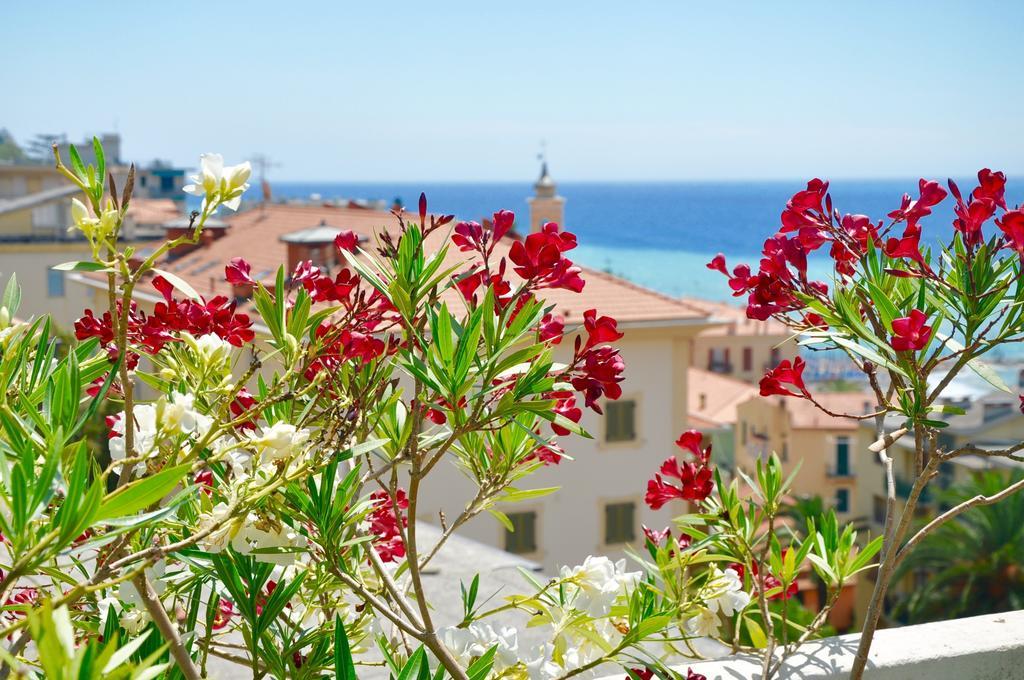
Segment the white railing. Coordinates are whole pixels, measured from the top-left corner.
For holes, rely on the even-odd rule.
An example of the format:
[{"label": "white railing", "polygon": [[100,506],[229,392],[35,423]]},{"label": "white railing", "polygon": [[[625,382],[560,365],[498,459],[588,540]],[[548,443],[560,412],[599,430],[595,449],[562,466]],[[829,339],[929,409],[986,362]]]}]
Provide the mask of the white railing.
[{"label": "white railing", "polygon": [[[1009,680],[1024,678],[1024,610],[883,630],[875,635],[865,680],[906,680],[919,678],[930,680]],[[858,634],[823,639],[805,644],[800,651],[789,659],[776,677],[782,680],[819,680],[847,678],[856,652]],[[688,667],[712,680],[755,680],[761,677],[760,661],[748,656],[740,655],[712,661],[679,665],[683,678]],[[619,673],[601,680],[622,680],[625,674]]]}]

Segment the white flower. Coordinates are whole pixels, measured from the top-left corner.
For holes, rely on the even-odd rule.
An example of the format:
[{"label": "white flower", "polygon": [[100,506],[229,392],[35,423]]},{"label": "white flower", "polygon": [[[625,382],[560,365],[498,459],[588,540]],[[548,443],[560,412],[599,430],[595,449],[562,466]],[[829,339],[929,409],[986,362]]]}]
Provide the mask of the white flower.
[{"label": "white flower", "polygon": [[705,588],[711,591],[705,599],[708,608],[715,612],[719,611],[726,616],[731,616],[746,607],[750,601],[750,594],[742,590],[742,582],[737,572],[730,568],[722,572],[716,569],[713,572],[713,576]]},{"label": "white flower", "polygon": [[200,514],[198,526],[198,531],[202,532],[212,529],[211,533],[201,540],[205,551],[213,553],[219,553],[226,547],[231,537],[232,527],[231,523],[227,521],[230,516],[230,507],[225,503],[221,502],[214,506],[211,511]]},{"label": "white flower", "polygon": [[255,442],[265,456],[271,461],[292,458],[301,452],[302,448],[309,439],[310,433],[308,429],[299,429],[291,424],[279,421],[268,428],[264,428],[262,435]]},{"label": "white flower", "polygon": [[523,661],[523,665],[529,680],[553,680],[559,677],[563,674],[563,669],[551,660],[553,652],[553,645],[547,643],[539,650],[539,654],[535,658]]},{"label": "white flower", "polygon": [[582,565],[573,568],[562,567],[561,577],[574,583],[578,588],[578,593],[573,605],[581,611],[585,611],[595,617],[601,617],[607,615],[611,607],[619,596],[626,594],[627,590],[638,583],[641,572],[625,572],[625,559],[613,563],[607,556],[588,556]]},{"label": "white flower", "polygon": [[[135,454],[145,457],[151,456],[156,452],[158,425],[156,406],[152,404],[140,404],[133,409],[134,417],[134,440]],[[108,442],[111,460],[116,461],[122,460],[126,457],[125,444],[125,414],[123,411],[115,417],[111,429],[113,435]],[[135,467],[135,473],[145,472],[145,464],[140,462]],[[120,473],[121,465],[114,465],[114,471]]]},{"label": "white flower", "polygon": [[714,612],[707,608],[701,607],[695,615],[687,619],[684,623],[684,629],[688,635],[696,637],[710,637],[718,634],[719,618]]},{"label": "white flower", "polygon": [[518,662],[518,638],[516,629],[507,626],[497,631],[488,623],[473,622],[466,628],[447,627],[441,631],[441,640],[462,664],[467,665],[497,644],[493,669],[498,672],[511,667]]},{"label": "white flower", "polygon": [[[278,527],[270,526],[269,522],[260,520],[258,516],[250,514],[231,539],[231,544],[234,550],[242,554],[246,554],[276,548],[301,548],[307,545],[305,538],[289,526],[282,524]],[[297,553],[293,551],[282,551],[280,552],[257,552],[255,556],[260,561],[279,564],[288,564],[294,561]]]},{"label": "white flower", "polygon": [[91,217],[87,207],[76,198],[72,198],[71,214],[74,224],[67,230],[72,233],[76,228],[83,233],[90,242],[103,242],[111,236],[116,228],[119,212],[110,205],[102,213],[99,218]]},{"label": "white flower", "polygon": [[200,173],[191,177],[193,183],[182,187],[184,191],[191,194],[204,196],[207,203],[215,206],[219,204],[233,210],[238,210],[242,196],[249,187],[248,180],[251,174],[251,164],[247,161],[235,166],[225,166],[222,155],[209,153],[200,155]]},{"label": "white flower", "polygon": [[232,345],[215,334],[211,333],[202,336],[195,340],[196,349],[206,364],[212,366],[227,362],[230,358],[232,350]]},{"label": "white flower", "polygon": [[120,600],[112,596],[107,596],[97,601],[97,612],[99,616],[99,621],[101,626],[105,625],[109,614],[112,610],[116,613],[122,609]]},{"label": "white flower", "polygon": [[150,620],[148,613],[144,610],[139,608],[134,608],[123,613],[120,618],[120,625],[131,635],[136,635],[142,632]]},{"label": "white flower", "polygon": [[195,433],[201,435],[208,430],[211,423],[211,419],[197,411],[194,407],[194,395],[174,392],[166,402],[161,402],[163,406],[160,420],[167,434],[177,434],[181,433],[190,434]]}]

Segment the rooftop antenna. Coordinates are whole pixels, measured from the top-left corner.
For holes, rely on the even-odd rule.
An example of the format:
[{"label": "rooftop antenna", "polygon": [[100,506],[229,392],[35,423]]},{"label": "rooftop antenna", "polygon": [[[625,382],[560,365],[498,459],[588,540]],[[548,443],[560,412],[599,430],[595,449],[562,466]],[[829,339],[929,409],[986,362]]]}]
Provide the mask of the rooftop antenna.
[{"label": "rooftop antenna", "polygon": [[262,195],[261,212],[267,203],[271,201],[271,192],[269,183],[266,178],[268,168],[281,167],[282,164],[274,161],[268,156],[262,153],[255,153],[250,156],[249,161],[255,166],[260,185]]}]

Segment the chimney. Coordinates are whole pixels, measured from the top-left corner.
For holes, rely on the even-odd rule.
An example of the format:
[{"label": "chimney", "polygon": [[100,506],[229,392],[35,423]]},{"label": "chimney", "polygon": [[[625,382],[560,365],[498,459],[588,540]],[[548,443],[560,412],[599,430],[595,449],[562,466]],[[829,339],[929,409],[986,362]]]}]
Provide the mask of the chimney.
[{"label": "chimney", "polygon": [[557,186],[548,171],[547,163],[543,160],[540,177],[534,186],[535,195],[527,199],[530,215],[530,229],[531,233],[540,231],[541,227],[548,222],[554,222],[564,228],[564,209],[565,199],[556,193]]},{"label": "chimney", "polygon": [[299,263],[308,260],[312,261],[313,265],[328,271],[337,261],[337,250],[334,244],[334,239],[343,230],[339,228],[327,225],[326,220],[321,220],[319,225],[286,234],[280,237],[281,241],[285,243],[287,248],[287,266],[290,273]]}]

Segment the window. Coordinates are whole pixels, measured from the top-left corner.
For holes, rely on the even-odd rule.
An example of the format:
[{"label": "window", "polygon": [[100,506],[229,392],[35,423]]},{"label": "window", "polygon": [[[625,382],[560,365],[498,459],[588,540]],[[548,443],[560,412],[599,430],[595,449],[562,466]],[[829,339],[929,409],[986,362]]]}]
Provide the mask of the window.
[{"label": "window", "polygon": [[840,436],[836,439],[835,462],[833,473],[836,476],[848,476],[851,474],[850,465],[850,444],[849,437],[845,436]]},{"label": "window", "polygon": [[48,297],[65,297],[65,281],[63,272],[52,269],[48,269],[47,274],[47,293]]},{"label": "window", "polygon": [[636,402],[632,400],[622,400],[618,401],[610,401],[605,404],[606,415],[605,420],[605,442],[621,442],[632,441],[636,439]]},{"label": "window", "polygon": [[835,509],[837,513],[845,513],[849,512],[850,498],[850,490],[845,488],[836,489],[835,504]]},{"label": "window", "polygon": [[781,447],[780,458],[782,462],[788,462],[788,452],[789,454],[788,441],[785,439],[783,439]]},{"label": "window", "polygon": [[885,520],[887,504],[886,498],[876,494],[873,498],[873,519],[876,524],[883,525],[885,524]]},{"label": "window", "polygon": [[731,368],[729,358],[729,348],[710,348],[708,356],[708,370],[712,372],[723,373],[731,373]]},{"label": "window", "polygon": [[610,545],[632,542],[635,538],[635,502],[623,502],[621,503],[610,503],[605,506],[605,544]]},{"label": "window", "polygon": [[515,554],[529,554],[537,551],[536,530],[537,513],[532,511],[525,512],[509,513],[507,516],[515,531],[505,531],[505,551]]},{"label": "window", "polygon": [[770,365],[766,368],[774,368],[779,364],[781,360],[781,356],[780,349],[774,346],[771,350],[769,363]]},{"label": "window", "polygon": [[753,351],[751,347],[744,347],[742,354],[742,361],[743,371],[751,371],[753,368]]}]

